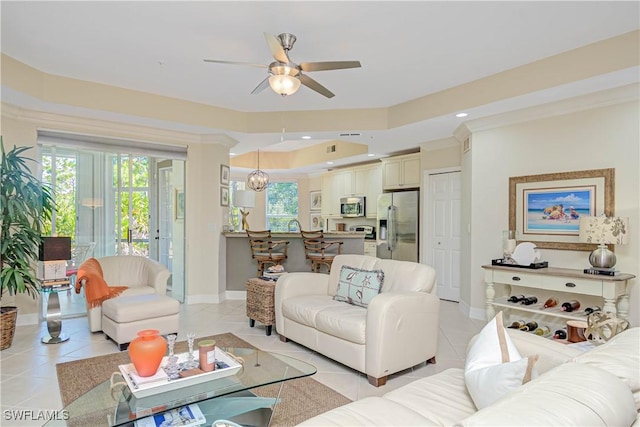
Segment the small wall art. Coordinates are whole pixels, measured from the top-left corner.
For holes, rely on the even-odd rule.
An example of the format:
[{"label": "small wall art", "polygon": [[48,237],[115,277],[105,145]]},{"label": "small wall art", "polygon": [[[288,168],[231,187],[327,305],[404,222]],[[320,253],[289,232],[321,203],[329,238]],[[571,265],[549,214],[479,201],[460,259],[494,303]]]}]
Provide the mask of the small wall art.
[{"label": "small wall art", "polygon": [[229,185],[230,169],[228,165],[221,165],[220,168],[220,179],[221,185]]},{"label": "small wall art", "polygon": [[310,194],[310,210],[313,211],[317,211],[321,210],[322,204],[322,192],[320,191],[311,191]]},{"label": "small wall art", "polygon": [[220,190],[220,205],[223,206],[229,206],[229,188],[227,187],[221,187]]}]

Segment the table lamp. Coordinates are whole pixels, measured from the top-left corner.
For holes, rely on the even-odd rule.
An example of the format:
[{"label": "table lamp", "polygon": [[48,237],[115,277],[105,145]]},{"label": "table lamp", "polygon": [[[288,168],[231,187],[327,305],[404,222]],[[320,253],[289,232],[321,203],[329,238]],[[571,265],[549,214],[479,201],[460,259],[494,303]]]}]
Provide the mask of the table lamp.
[{"label": "table lamp", "polygon": [[628,218],[599,216],[580,217],[579,228],[579,241],[583,243],[596,243],[600,245],[589,255],[589,261],[594,268],[605,269],[610,269],[616,264],[616,257],[614,253],[607,248],[606,244],[626,244],[626,238],[628,227]]},{"label": "table lamp", "polygon": [[[251,208],[255,207],[255,194],[253,191],[243,190],[236,190],[234,195],[234,199],[233,203],[235,207],[241,208],[240,212],[242,215],[242,230],[248,230],[249,226],[247,221],[247,217],[250,213],[245,208]],[[243,207],[246,210],[242,210]]]}]

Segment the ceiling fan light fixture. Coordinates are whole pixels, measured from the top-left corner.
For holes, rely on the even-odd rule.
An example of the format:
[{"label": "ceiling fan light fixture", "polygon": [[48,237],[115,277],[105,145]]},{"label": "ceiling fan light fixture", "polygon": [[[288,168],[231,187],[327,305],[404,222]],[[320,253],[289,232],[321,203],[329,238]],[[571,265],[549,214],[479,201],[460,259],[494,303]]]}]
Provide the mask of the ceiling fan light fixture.
[{"label": "ceiling fan light fixture", "polygon": [[290,75],[286,74],[280,75],[273,75],[269,77],[269,84],[273,91],[283,96],[291,95],[297,92],[300,87],[301,83],[299,79]]}]

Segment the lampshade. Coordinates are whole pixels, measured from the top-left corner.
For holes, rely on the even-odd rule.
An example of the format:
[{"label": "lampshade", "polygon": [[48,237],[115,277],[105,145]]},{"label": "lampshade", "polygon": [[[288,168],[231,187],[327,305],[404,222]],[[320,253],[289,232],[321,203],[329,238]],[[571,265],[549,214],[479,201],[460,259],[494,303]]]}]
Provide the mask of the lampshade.
[{"label": "lampshade", "polygon": [[616,255],[605,246],[608,244],[625,244],[628,226],[628,218],[602,216],[598,217],[589,216],[591,217],[581,217],[579,225],[579,241],[585,243],[596,243],[600,245],[589,255],[589,261],[595,269],[612,269],[616,262]]},{"label": "lampshade", "polygon": [[247,208],[251,208],[255,207],[255,192],[251,191],[243,190],[237,190],[234,194],[234,199],[233,204],[237,207]]},{"label": "lampshade", "polygon": [[273,91],[283,96],[291,95],[295,93],[299,88],[301,84],[300,80],[297,78],[286,74],[284,75],[273,75],[269,77],[269,84]]},{"label": "lampshade", "polygon": [[257,152],[258,168],[249,174],[247,178],[247,186],[256,192],[264,191],[267,187],[269,182],[269,177],[267,173],[261,170],[259,163],[260,155],[259,150]]},{"label": "lampshade", "polygon": [[580,217],[579,228],[579,241],[585,243],[608,244],[626,244],[628,224],[628,218],[599,216]]}]

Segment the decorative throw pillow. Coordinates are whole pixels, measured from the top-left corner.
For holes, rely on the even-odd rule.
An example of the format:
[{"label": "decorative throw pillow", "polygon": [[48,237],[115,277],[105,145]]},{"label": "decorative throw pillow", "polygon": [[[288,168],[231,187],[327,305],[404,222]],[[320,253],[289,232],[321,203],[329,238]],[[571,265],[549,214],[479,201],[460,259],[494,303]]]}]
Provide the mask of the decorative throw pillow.
[{"label": "decorative throw pillow", "polygon": [[537,355],[526,358],[521,357],[503,326],[502,312],[499,312],[482,330],[468,352],[465,367],[465,382],[468,390],[477,408],[481,409],[490,405],[510,391],[538,376],[533,366],[538,359]]},{"label": "decorative throw pillow", "polygon": [[384,280],[384,272],[381,270],[364,270],[346,266],[342,266],[339,278],[337,293],[333,298],[334,300],[346,302],[350,304],[366,308],[372,299],[379,294]]}]

